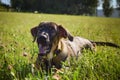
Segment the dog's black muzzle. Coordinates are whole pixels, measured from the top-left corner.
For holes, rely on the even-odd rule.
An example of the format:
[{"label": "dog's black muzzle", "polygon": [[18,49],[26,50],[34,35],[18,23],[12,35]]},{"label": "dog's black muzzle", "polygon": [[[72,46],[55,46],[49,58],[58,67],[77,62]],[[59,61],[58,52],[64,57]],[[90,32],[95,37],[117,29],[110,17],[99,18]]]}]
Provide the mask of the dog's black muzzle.
[{"label": "dog's black muzzle", "polygon": [[37,55],[43,56],[47,55],[50,51],[52,46],[50,42],[49,37],[47,33],[46,33],[39,35],[39,37],[37,38],[37,42],[39,50],[39,54]]}]

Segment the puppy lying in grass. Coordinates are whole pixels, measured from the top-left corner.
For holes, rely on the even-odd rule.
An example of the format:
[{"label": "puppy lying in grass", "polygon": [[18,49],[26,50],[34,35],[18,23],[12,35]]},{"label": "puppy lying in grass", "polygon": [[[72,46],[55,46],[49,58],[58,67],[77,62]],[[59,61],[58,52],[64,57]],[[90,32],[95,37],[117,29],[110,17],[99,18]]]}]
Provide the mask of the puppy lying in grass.
[{"label": "puppy lying in grass", "polygon": [[[36,41],[38,45],[39,51],[38,57],[36,61],[36,67],[39,69],[41,67],[48,71],[54,64],[55,68],[60,69],[62,66],[62,62],[63,62],[70,59],[71,57],[75,57],[77,58],[82,53],[82,49],[86,48],[92,50],[90,51],[95,51],[95,47],[96,45],[100,45],[105,46],[103,45],[115,47],[118,48],[120,48],[118,45],[108,42],[97,42],[91,41],[87,39],[79,37],[74,37],[61,25],[59,25],[53,22],[43,22],[41,23],[37,26],[31,29],[31,33],[34,39],[34,41]],[[43,63],[44,65],[40,64]]]}]

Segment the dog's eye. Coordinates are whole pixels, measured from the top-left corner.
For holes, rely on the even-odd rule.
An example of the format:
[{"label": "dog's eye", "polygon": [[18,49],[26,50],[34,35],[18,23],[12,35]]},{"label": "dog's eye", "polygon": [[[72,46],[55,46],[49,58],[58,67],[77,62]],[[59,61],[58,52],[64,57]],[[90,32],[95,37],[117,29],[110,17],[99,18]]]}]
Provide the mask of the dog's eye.
[{"label": "dog's eye", "polygon": [[37,30],[39,31],[43,30],[42,29],[42,27]]},{"label": "dog's eye", "polygon": [[51,27],[49,27],[49,30],[53,30],[53,28]]},{"label": "dog's eye", "polygon": [[51,26],[50,25],[49,30],[54,31],[55,29]]}]

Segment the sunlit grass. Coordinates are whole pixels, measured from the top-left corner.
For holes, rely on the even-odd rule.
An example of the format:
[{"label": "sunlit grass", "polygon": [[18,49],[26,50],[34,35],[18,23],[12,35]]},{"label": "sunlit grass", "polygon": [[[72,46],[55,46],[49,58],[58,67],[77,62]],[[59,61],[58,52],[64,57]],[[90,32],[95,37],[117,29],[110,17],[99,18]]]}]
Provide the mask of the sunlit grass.
[{"label": "sunlit grass", "polygon": [[[14,79],[25,79],[32,80],[43,79],[47,78],[52,79],[51,75],[47,76],[43,73],[41,74],[38,70],[33,76],[33,69],[32,64],[35,62],[37,53],[38,53],[37,45],[34,43],[32,43],[32,37],[30,33],[30,29],[35,26],[37,26],[40,22],[45,21],[51,21],[60,24],[67,29],[75,36],[81,36],[91,40],[100,41],[107,41],[115,43],[120,45],[120,19],[118,18],[107,18],[93,17],[79,16],[63,15],[47,14],[43,14],[23,13],[12,13],[0,12],[0,76],[1,74],[0,80],[5,79],[13,80]],[[97,52],[93,53],[89,52],[90,51],[85,51],[83,55],[82,54],[78,61],[76,61],[70,60],[72,61],[71,68],[67,69],[63,67],[64,71],[64,72],[59,74],[63,80],[82,80],[87,79],[94,80],[98,79],[103,80],[115,80],[120,79],[120,51],[119,49],[103,46],[105,47],[97,47]],[[28,54],[26,55],[28,56],[24,56],[24,53]]]}]

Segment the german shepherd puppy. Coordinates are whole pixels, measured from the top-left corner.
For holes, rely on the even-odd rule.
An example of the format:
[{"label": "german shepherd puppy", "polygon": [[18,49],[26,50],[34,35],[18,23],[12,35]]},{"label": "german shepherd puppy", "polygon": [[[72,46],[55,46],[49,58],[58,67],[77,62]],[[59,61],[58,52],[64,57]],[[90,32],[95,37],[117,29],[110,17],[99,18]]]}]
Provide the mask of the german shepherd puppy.
[{"label": "german shepherd puppy", "polygon": [[110,46],[120,48],[119,46],[113,43],[107,42],[97,42],[91,41],[87,39],[79,37],[74,37],[61,25],[59,25],[53,22],[41,22],[38,26],[34,27],[31,29],[31,33],[34,39],[33,42],[35,42],[36,40],[39,50],[38,57],[36,61],[36,67],[39,69],[41,65],[41,61],[42,62],[46,65],[42,66],[43,67],[47,70],[51,68],[53,64],[57,69],[61,68],[62,63],[60,62],[65,61],[71,57],[77,57],[81,54],[82,50],[82,49],[87,48],[88,48],[92,51],[95,51],[95,47],[96,45],[100,45],[105,46],[103,45]]}]

